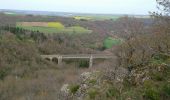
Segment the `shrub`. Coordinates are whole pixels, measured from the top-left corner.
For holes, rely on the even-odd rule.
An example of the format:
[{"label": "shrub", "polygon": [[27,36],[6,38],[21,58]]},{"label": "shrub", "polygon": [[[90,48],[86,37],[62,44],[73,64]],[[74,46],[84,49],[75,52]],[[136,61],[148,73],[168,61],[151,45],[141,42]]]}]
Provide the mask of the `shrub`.
[{"label": "shrub", "polygon": [[108,89],[106,93],[106,95],[108,98],[118,95],[118,90],[116,88],[112,87]]},{"label": "shrub", "polygon": [[163,88],[163,92],[164,92],[166,96],[170,96],[170,84],[165,84]]},{"label": "shrub", "polygon": [[152,74],[152,78],[157,81],[163,81],[164,79],[164,75],[162,73],[158,72]]},{"label": "shrub", "polygon": [[88,94],[89,98],[94,100],[96,96],[98,93],[98,91],[96,89],[92,88],[88,90]]},{"label": "shrub", "polygon": [[159,100],[159,94],[157,90],[152,88],[149,88],[145,90],[144,95],[145,98],[151,100]]},{"label": "shrub", "polygon": [[68,88],[70,88],[70,92],[73,94],[75,94],[80,87],[79,85],[72,85]]},{"label": "shrub", "polygon": [[89,80],[89,83],[94,85],[97,81],[96,79],[93,79]]},{"label": "shrub", "polygon": [[160,94],[158,88],[153,85],[155,84],[151,81],[146,81],[144,84],[144,98],[151,100],[159,100],[160,98]]},{"label": "shrub", "polygon": [[9,68],[6,67],[3,69],[4,68],[0,69],[0,80],[3,80],[6,75],[8,74]]}]

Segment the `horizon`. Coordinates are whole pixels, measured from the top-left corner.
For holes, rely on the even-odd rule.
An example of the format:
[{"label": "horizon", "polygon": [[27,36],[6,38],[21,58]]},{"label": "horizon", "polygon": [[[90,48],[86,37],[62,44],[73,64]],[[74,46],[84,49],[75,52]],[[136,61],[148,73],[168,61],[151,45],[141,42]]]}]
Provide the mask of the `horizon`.
[{"label": "horizon", "polygon": [[23,11],[28,12],[26,11],[31,12],[43,12],[56,13],[66,13],[70,14],[68,13],[73,14],[82,14],[87,15],[85,14],[89,15],[87,14],[98,15],[138,15],[149,16],[149,12],[148,14],[133,14],[119,13],[96,13],[88,12],[90,13],[86,12],[73,12],[59,11],[52,11],[38,10],[27,10],[13,9],[0,9],[0,11],[8,11],[6,12],[11,11],[15,11],[13,12],[18,11],[20,11],[25,12]]},{"label": "horizon", "polygon": [[[60,1],[50,0],[23,0],[25,1],[16,0],[10,1],[12,0],[5,0],[7,1],[2,1],[4,2],[0,4],[0,9],[13,10],[33,11],[59,12],[74,13],[78,13],[97,14],[119,14],[138,15],[148,15],[148,12],[151,11],[155,11],[156,9],[156,1],[154,0],[141,0],[143,1],[130,0],[126,1],[122,0],[101,0],[101,2],[98,2],[98,0],[64,0]],[[38,6],[41,5],[43,6]],[[52,6],[49,6],[50,5]]]}]

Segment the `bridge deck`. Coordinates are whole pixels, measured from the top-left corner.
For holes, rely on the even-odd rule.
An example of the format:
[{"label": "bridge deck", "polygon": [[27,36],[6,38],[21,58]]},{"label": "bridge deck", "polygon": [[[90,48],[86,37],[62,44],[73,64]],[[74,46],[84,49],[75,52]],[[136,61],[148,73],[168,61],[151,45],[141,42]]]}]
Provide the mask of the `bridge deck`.
[{"label": "bridge deck", "polygon": [[41,55],[42,58],[59,58],[60,57],[66,59],[71,59],[84,58],[92,58],[90,57],[95,58],[106,58],[104,59],[109,58],[114,58],[114,55],[98,54],[71,54],[69,55]]}]

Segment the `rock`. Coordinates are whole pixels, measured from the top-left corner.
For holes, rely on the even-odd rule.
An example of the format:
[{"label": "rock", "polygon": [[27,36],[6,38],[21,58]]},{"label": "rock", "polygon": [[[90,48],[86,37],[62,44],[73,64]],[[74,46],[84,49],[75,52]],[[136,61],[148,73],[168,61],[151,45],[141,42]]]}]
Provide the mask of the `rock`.
[{"label": "rock", "polygon": [[65,94],[69,94],[69,84],[64,84],[61,89],[61,92]]},{"label": "rock", "polygon": [[90,77],[92,73],[90,72],[85,72],[81,74],[80,79],[83,81],[85,81],[90,78]]},{"label": "rock", "polygon": [[107,70],[104,74],[103,80],[104,79],[109,80],[109,81],[117,83],[119,82],[123,82],[124,77],[127,76],[128,72],[127,69],[120,67],[116,68],[118,69],[111,70]]}]

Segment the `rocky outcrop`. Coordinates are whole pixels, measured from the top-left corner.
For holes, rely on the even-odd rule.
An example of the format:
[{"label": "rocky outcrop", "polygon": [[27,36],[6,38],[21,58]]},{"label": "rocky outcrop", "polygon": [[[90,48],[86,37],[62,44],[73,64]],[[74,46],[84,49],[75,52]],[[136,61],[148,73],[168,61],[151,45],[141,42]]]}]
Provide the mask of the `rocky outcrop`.
[{"label": "rocky outcrop", "polygon": [[[74,97],[74,100],[87,100],[85,99],[101,100],[105,98],[113,98],[111,94],[111,97],[109,97],[107,93],[109,93],[111,89],[117,91],[114,93],[118,93],[120,91],[120,87],[119,87],[122,83],[124,78],[127,74],[127,70],[123,68],[114,68],[116,69],[101,71],[99,71],[85,72],[81,74],[79,80],[78,79],[77,83],[70,85],[72,84],[64,84],[62,88],[61,87],[61,92],[66,96],[72,97],[72,100]],[[114,87],[114,84],[120,84],[116,86],[118,87]]]}]

